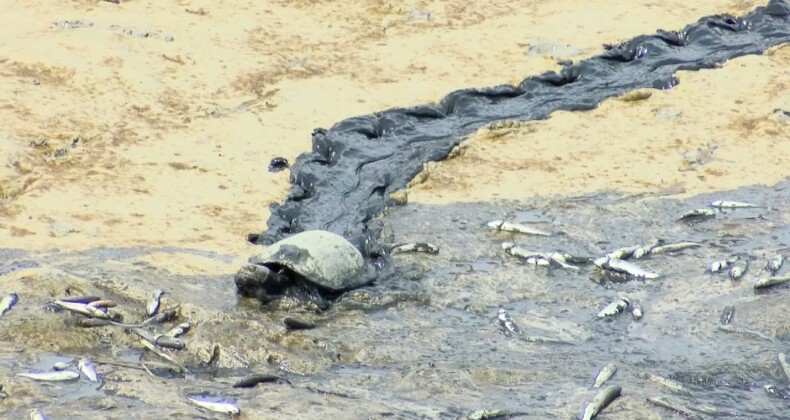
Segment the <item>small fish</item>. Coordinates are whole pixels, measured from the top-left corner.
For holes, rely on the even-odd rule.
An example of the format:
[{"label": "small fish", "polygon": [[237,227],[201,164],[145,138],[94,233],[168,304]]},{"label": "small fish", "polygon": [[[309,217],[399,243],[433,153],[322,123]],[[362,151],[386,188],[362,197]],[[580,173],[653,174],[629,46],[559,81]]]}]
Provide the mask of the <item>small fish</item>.
[{"label": "small fish", "polygon": [[617,372],[617,366],[612,363],[608,363],[597,373],[592,386],[594,388],[598,388],[600,387]]},{"label": "small fish", "polygon": [[716,273],[728,268],[736,261],[740,258],[736,256],[732,258],[724,260],[716,261],[713,262],[708,265],[705,272],[708,273]]},{"label": "small fish", "polygon": [[654,279],[660,277],[660,274],[644,270],[636,265],[626,261],[610,257],[611,256],[605,256],[594,260],[594,264],[602,269],[624,274],[639,278],[650,279]]},{"label": "small fish", "polygon": [[637,250],[641,248],[641,246],[637,245],[634,246],[626,247],[616,249],[612,253],[608,254],[614,258],[615,258],[624,260],[630,258]]},{"label": "small fish", "polygon": [[79,326],[86,328],[99,327],[108,326],[113,324],[109,321],[104,319],[88,318],[82,318],[79,322]]},{"label": "small fish", "polygon": [[161,323],[166,322],[172,320],[176,315],[177,311],[175,308],[160,313],[145,320],[141,325],[148,325]]},{"label": "small fish", "polygon": [[733,265],[728,272],[728,276],[733,280],[737,280],[741,278],[745,274],[748,269],[749,263],[747,260],[746,263],[742,265]]},{"label": "small fish", "polygon": [[657,406],[668,409],[674,411],[678,413],[685,418],[689,419],[693,419],[700,420],[704,418],[692,412],[678,403],[671,402],[661,397],[648,397],[647,401]]},{"label": "small fish", "polygon": [[635,320],[639,320],[643,317],[644,313],[643,307],[642,307],[640,303],[634,301],[631,305],[631,314],[633,319]]},{"label": "small fish", "polygon": [[146,305],[146,312],[149,317],[154,316],[158,313],[160,306],[161,296],[166,293],[162,289],[158,289],[153,291]]},{"label": "small fish", "polygon": [[61,371],[49,372],[41,372],[19,373],[15,376],[23,377],[39,381],[66,381],[78,379],[80,377],[79,373],[72,371],[66,370]]},{"label": "small fish", "polygon": [[91,361],[87,358],[83,358],[79,361],[78,366],[83,375],[93,382],[99,382],[98,375]]},{"label": "small fish", "polygon": [[790,380],[790,365],[787,361],[785,353],[779,353],[778,356],[778,360],[783,371],[789,382]]},{"label": "small fish", "polygon": [[773,342],[777,341],[774,338],[762,333],[758,331],[751,330],[739,328],[735,328],[731,325],[720,325],[719,330],[726,332],[744,335],[759,338],[773,343]]},{"label": "small fish", "polygon": [[531,251],[525,249],[519,246],[512,242],[505,242],[501,244],[502,249],[512,256],[525,259],[532,257],[541,256],[542,254],[541,252]]},{"label": "small fish", "polygon": [[102,299],[100,300],[94,301],[87,304],[87,306],[89,306],[95,308],[107,308],[116,307],[117,305],[114,301],[106,299]]},{"label": "small fish", "polygon": [[41,410],[36,408],[29,411],[29,419],[32,420],[47,420],[47,417],[45,416]]},{"label": "small fish", "polygon": [[729,325],[731,322],[735,312],[735,306],[731,305],[725,307],[720,316],[720,323],[723,325]]},{"label": "small fish", "polygon": [[165,333],[164,335],[167,336],[176,338],[186,333],[191,327],[191,323],[187,321],[180,324]]},{"label": "small fish", "polygon": [[536,255],[538,256],[534,256],[526,258],[525,263],[527,264],[539,266],[548,266],[551,264],[549,259],[546,256],[542,255]]},{"label": "small fish", "polygon": [[671,244],[663,245],[656,247],[651,250],[651,254],[662,254],[682,251],[688,249],[700,247],[703,245],[695,242],[680,242]]},{"label": "small fish", "polygon": [[641,259],[647,256],[652,253],[652,250],[656,248],[665,244],[665,241],[661,239],[654,239],[650,244],[646,245],[640,247],[634,251],[633,256],[636,259]]},{"label": "small fish", "polygon": [[240,414],[241,410],[235,402],[225,401],[220,401],[204,397],[188,397],[189,401],[200,407],[210,411],[234,415]]},{"label": "small fish", "polygon": [[499,308],[497,317],[501,325],[505,330],[506,335],[510,336],[512,334],[520,334],[521,332],[520,328],[516,324],[508,313],[504,308]]},{"label": "small fish", "polygon": [[181,340],[177,338],[169,336],[163,335],[158,335],[155,339],[154,344],[160,347],[175,349],[179,350],[185,348],[185,343]]},{"label": "small fish", "polygon": [[186,370],[180,363],[167,354],[161,351],[152,343],[144,339],[140,339],[140,343],[147,348],[157,355],[173,364],[177,369],[178,372],[182,372]]},{"label": "small fish", "polygon": [[628,307],[630,303],[628,299],[624,298],[618,298],[599,311],[597,315],[598,318],[603,318],[608,317],[615,316],[622,312]]},{"label": "small fish", "polygon": [[429,243],[410,243],[408,244],[403,244],[394,246],[390,249],[390,253],[411,252],[421,252],[426,253],[435,254],[439,252],[439,247],[433,244]]},{"label": "small fish", "polygon": [[770,271],[772,275],[776,275],[782,266],[784,261],[784,255],[778,254],[769,260],[766,265],[766,269]]},{"label": "small fish", "polygon": [[753,285],[754,289],[759,289],[766,288],[781,284],[790,281],[790,275],[785,275],[787,276],[769,277],[759,278]]},{"label": "small fish", "polygon": [[62,362],[56,362],[55,364],[54,362],[53,369],[56,371],[60,371],[68,369],[69,365],[68,363]]},{"label": "small fish", "polygon": [[543,236],[551,236],[551,233],[544,231],[522,224],[509,222],[501,220],[495,220],[487,223],[487,227],[493,230],[513,232],[521,233],[530,235]]},{"label": "small fish", "polygon": [[716,211],[712,209],[704,208],[698,209],[691,210],[682,214],[678,219],[680,222],[681,220],[698,219],[712,217],[716,215]]},{"label": "small fish", "polygon": [[546,255],[550,261],[558,265],[564,269],[575,271],[579,271],[579,268],[568,264],[566,260],[565,254],[560,252],[551,252]]},{"label": "small fish", "polygon": [[579,418],[582,420],[590,420],[594,418],[607,406],[621,395],[622,389],[619,385],[614,385],[609,387],[608,387],[597,394],[590,403],[586,405],[582,414]]},{"label": "small fish", "polygon": [[62,302],[88,304],[92,302],[101,300],[101,297],[95,296],[68,296],[57,299]]},{"label": "small fish", "polygon": [[756,208],[763,207],[758,205],[744,202],[731,201],[721,200],[717,200],[709,204],[710,207],[717,208],[729,209],[744,208]]},{"label": "small fish", "polygon": [[17,293],[11,292],[0,300],[0,318],[4,315],[19,301]]},{"label": "small fish", "polygon": [[284,383],[291,384],[288,380],[275,375],[258,373],[254,373],[243,377],[236,381],[232,386],[234,388],[251,388],[255,386],[260,383]]},{"label": "small fish", "polygon": [[97,308],[91,307],[86,304],[80,303],[74,303],[63,301],[58,299],[52,302],[55,305],[64,309],[77,313],[90,317],[100,319],[110,319],[110,316],[105,312]]},{"label": "small fish", "polygon": [[679,394],[686,395],[691,395],[691,392],[685,387],[678,382],[661,376],[649,373],[644,372],[636,376],[653,382],[663,386],[672,392]]}]

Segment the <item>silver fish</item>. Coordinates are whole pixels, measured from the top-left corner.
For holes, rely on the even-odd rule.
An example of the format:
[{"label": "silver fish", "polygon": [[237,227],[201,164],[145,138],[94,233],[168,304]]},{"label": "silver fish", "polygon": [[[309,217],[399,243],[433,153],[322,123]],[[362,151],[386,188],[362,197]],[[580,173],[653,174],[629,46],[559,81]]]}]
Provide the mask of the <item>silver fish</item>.
[{"label": "silver fish", "polygon": [[509,254],[516,257],[525,259],[533,257],[539,257],[544,254],[540,252],[527,250],[519,246],[512,242],[504,242],[501,246],[503,250],[504,250]]},{"label": "silver fish", "polygon": [[655,254],[655,255],[682,251],[688,249],[700,247],[703,245],[695,242],[680,242],[671,244],[663,245],[656,247],[651,250],[651,254]]},{"label": "silver fish", "polygon": [[634,320],[638,320],[642,318],[644,314],[644,311],[641,305],[637,302],[633,302],[631,305],[631,314]]},{"label": "silver fish", "polygon": [[508,335],[515,334],[520,334],[521,332],[520,328],[516,324],[508,313],[504,308],[499,308],[497,317],[501,326],[505,329],[505,333]]},{"label": "silver fish", "polygon": [[746,263],[742,265],[733,265],[728,272],[728,276],[733,280],[737,280],[741,278],[746,272],[749,266],[749,262],[747,260]]},{"label": "silver fish", "polygon": [[664,398],[658,397],[648,397],[647,401],[657,406],[671,410],[681,414],[684,418],[691,419],[700,420],[704,418],[692,412],[678,403],[674,403],[669,401]]},{"label": "silver fish", "polygon": [[617,366],[612,363],[608,363],[597,373],[592,386],[594,388],[598,388],[600,387],[617,372]]},{"label": "silver fish", "polygon": [[790,380],[790,363],[788,363],[786,357],[785,353],[779,353],[778,356],[778,360],[783,371],[789,382]]},{"label": "silver fish", "polygon": [[706,273],[716,273],[728,268],[736,261],[740,258],[736,256],[737,257],[730,258],[725,260],[715,261],[709,264],[706,269]]},{"label": "silver fish", "polygon": [[717,200],[709,204],[710,207],[719,208],[731,209],[742,208],[756,208],[763,207],[758,205],[744,202],[731,201],[721,200]]},{"label": "silver fish", "polygon": [[723,325],[728,325],[730,324],[735,312],[735,306],[731,305],[730,305],[726,307],[725,307],[721,315],[720,316],[720,323]]},{"label": "silver fish", "polygon": [[654,279],[660,277],[660,274],[647,271],[629,262],[608,256],[604,256],[593,261],[595,265],[603,269],[629,275],[634,277],[648,279]]},{"label": "silver fish", "polygon": [[200,407],[210,411],[234,415],[238,415],[241,411],[239,407],[235,402],[227,401],[219,401],[214,399],[203,397],[188,397],[189,401]]},{"label": "silver fish", "polygon": [[172,337],[176,338],[186,333],[191,327],[191,323],[188,321],[181,323],[164,334],[166,336]]},{"label": "silver fish", "polygon": [[110,319],[110,316],[105,312],[97,308],[91,307],[86,304],[66,302],[61,300],[54,300],[53,304],[67,310],[87,316],[94,318],[103,319]]},{"label": "silver fish", "polygon": [[78,366],[83,375],[93,382],[99,382],[98,375],[91,361],[87,358],[83,358],[79,361]]},{"label": "silver fish", "polygon": [[32,420],[47,420],[47,417],[45,416],[41,410],[36,408],[29,411],[29,419]]},{"label": "silver fish", "polygon": [[62,371],[46,372],[41,372],[19,373],[15,376],[23,377],[39,381],[66,381],[78,379],[80,377],[79,373],[73,371],[67,370]]},{"label": "silver fish", "polygon": [[514,223],[501,220],[495,220],[487,223],[487,227],[493,230],[498,230],[502,231],[515,232],[531,235],[542,236],[551,236],[550,232],[543,231],[526,225],[518,223]]},{"label": "silver fish", "polygon": [[617,315],[628,307],[630,303],[628,299],[624,298],[618,298],[599,311],[597,315],[598,318],[602,318],[609,317]]},{"label": "silver fish", "polygon": [[770,271],[772,275],[776,275],[782,266],[784,261],[784,255],[778,254],[769,260],[766,265],[766,269]]},{"label": "silver fish", "polygon": [[759,278],[753,285],[754,289],[759,289],[766,288],[781,284],[790,281],[790,275],[786,275],[784,276]]},{"label": "silver fish", "polygon": [[549,261],[555,263],[564,269],[573,270],[578,272],[579,268],[568,264],[566,260],[565,254],[560,252],[551,252],[547,254]]},{"label": "silver fish", "polygon": [[625,247],[616,249],[611,253],[609,255],[615,258],[620,259],[627,259],[631,257],[637,250],[641,248],[640,244],[635,246]]},{"label": "silver fish", "polygon": [[538,256],[534,256],[526,258],[525,263],[532,265],[541,266],[549,266],[550,264],[550,260],[544,255],[536,255]]},{"label": "silver fish", "polygon": [[0,317],[7,313],[17,303],[19,299],[17,293],[11,292],[0,301]]},{"label": "silver fish", "polygon": [[644,372],[636,376],[653,382],[663,386],[672,392],[679,394],[686,395],[691,395],[691,392],[685,387],[678,382],[661,376],[648,373]]},{"label": "silver fish", "polygon": [[622,389],[619,385],[614,385],[608,387],[597,394],[590,403],[586,405],[582,414],[579,418],[582,420],[590,420],[594,418],[607,406],[621,395]]},{"label": "silver fish", "polygon": [[433,244],[429,243],[410,243],[408,244],[403,244],[394,246],[390,249],[390,253],[411,252],[421,252],[426,253],[435,254],[439,252],[439,247]]},{"label": "silver fish", "polygon": [[716,211],[712,209],[704,208],[698,209],[691,210],[682,214],[677,220],[683,220],[703,218],[711,217],[716,215]]},{"label": "silver fish", "polygon": [[158,290],[153,291],[146,305],[146,312],[149,317],[157,314],[159,312],[161,296],[166,293],[160,289],[156,289]]}]

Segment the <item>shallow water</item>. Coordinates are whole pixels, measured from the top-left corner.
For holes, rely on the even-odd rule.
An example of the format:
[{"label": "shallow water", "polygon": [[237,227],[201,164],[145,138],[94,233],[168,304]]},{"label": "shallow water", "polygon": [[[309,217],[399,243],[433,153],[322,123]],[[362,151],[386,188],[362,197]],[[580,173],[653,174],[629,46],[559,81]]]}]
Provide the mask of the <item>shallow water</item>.
[{"label": "shallow water", "polygon": [[[348,418],[459,418],[481,409],[502,409],[542,418],[572,418],[597,391],[590,388],[596,371],[611,361],[620,369],[607,384],[621,384],[624,394],[604,411],[603,418],[672,418],[674,413],[645,403],[647,397],[664,396],[687,406],[706,406],[750,418],[779,419],[790,415],[789,403],[766,395],[763,385],[789,386],[777,362],[777,353],[787,351],[790,321],[786,314],[787,285],[755,293],[751,284],[770,255],[790,242],[789,217],[790,181],[774,187],[755,187],[685,199],[610,194],[442,206],[408,205],[391,209],[383,220],[381,243],[424,241],[440,246],[440,254],[396,254],[377,284],[345,294],[329,311],[318,313],[276,305],[264,307],[234,294],[232,276],[177,276],[138,261],[139,257],[162,249],[101,249],[80,253],[2,251],[0,261],[2,291],[18,291],[21,301],[0,320],[0,380],[9,396],[0,405],[9,415],[20,416],[37,406],[53,418],[105,417],[122,418],[132,409],[143,418],[224,417],[203,412],[185,400],[190,395],[208,395],[238,401],[245,418],[279,417],[323,418],[336,413]],[[165,289],[164,308],[180,305],[179,318],[155,329],[161,332],[188,318],[194,328],[183,337],[187,349],[167,352],[188,368],[188,374],[176,374],[119,327],[81,328],[75,324],[79,316],[47,310],[47,300],[63,295],[66,288],[76,295],[100,295],[117,301],[125,323],[143,319],[144,303],[151,289]],[[559,249],[579,255],[601,255],[618,247],[648,242],[657,237],[670,242],[689,240],[704,242],[702,248],[635,261],[639,266],[663,274],[658,280],[610,282],[590,265],[575,272],[526,265],[502,252],[500,243],[511,240],[534,251]],[[37,383],[14,375],[22,371],[46,370],[56,361],[74,360],[90,355],[104,381],[100,387],[84,379],[62,384]],[[718,199],[754,202],[767,208],[730,211],[698,223],[675,222],[679,214]],[[707,263],[741,253],[753,262],[745,277],[738,281],[704,273]],[[646,316],[635,322],[626,312],[612,319],[596,319],[597,310],[619,295],[642,303]],[[499,307],[506,308],[525,335],[563,339],[573,345],[530,343],[504,334],[495,319]],[[483,225],[494,218],[521,221],[555,233],[552,237],[534,237],[488,230]],[[252,371],[276,373],[293,384],[262,384],[252,389],[233,389],[232,381]],[[637,376],[642,371],[676,379],[687,387],[692,395],[679,395]],[[727,304],[737,307],[731,327],[751,330],[765,337],[719,331],[719,315]],[[319,323],[315,330],[286,332],[279,321],[286,313]],[[214,343],[221,344],[219,361],[206,365]]]}]

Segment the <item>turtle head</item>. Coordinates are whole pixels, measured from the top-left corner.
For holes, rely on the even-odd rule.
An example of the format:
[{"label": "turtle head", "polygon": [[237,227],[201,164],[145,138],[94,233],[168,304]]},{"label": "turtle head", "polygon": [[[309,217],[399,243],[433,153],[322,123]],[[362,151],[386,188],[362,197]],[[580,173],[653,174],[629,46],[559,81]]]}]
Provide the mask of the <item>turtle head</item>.
[{"label": "turtle head", "polygon": [[247,264],[238,271],[234,278],[238,293],[247,297],[255,297],[265,302],[275,299],[283,294],[287,288],[289,282],[288,277],[278,270],[274,270],[264,265],[254,264]]}]

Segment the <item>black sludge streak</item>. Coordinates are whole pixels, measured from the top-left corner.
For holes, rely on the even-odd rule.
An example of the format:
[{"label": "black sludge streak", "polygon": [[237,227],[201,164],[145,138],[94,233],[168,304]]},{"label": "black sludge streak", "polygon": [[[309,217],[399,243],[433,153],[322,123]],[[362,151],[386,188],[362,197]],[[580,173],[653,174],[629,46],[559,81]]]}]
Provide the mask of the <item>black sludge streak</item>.
[{"label": "black sludge streak", "polygon": [[368,257],[375,256],[380,248],[376,241],[380,227],[370,222],[390,204],[388,194],[402,188],[422,169],[422,163],[444,159],[465,135],[488,123],[502,119],[531,120],[545,119],[556,110],[590,110],[606,99],[639,88],[669,89],[677,84],[676,71],[715,68],[728,59],[750,54],[759,54],[771,47],[790,41],[790,3],[786,0],[773,0],[742,17],[719,15],[705,17],[677,32],[660,30],[656,34],[639,36],[616,45],[610,45],[599,55],[554,72],[528,77],[517,86],[500,86],[482,89],[465,89],[448,94],[440,103],[388,110],[369,115],[354,117],[339,122],[329,129],[315,129],[312,136],[312,151],[299,156],[291,169],[291,189],[283,204],[272,206],[267,231],[248,237],[256,243],[267,245],[304,230],[323,229],[338,233],[351,241]]}]

